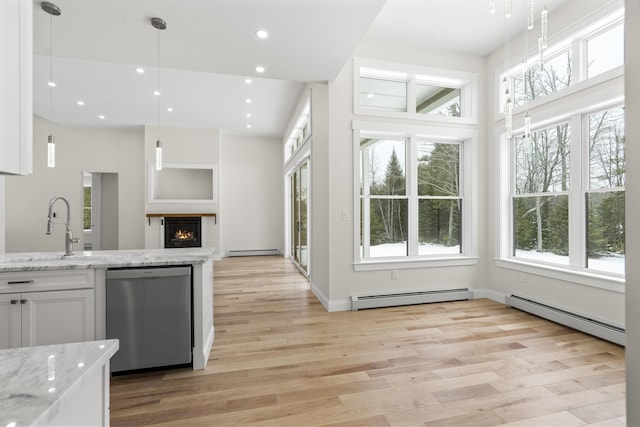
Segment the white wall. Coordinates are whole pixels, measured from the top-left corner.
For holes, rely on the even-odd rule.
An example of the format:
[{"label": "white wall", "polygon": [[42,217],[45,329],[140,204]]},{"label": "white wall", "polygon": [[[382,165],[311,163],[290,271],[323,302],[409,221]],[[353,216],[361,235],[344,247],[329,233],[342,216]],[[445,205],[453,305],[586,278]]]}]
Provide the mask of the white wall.
[{"label": "white wall", "polygon": [[[494,260],[497,255],[498,223],[498,202],[497,198],[499,182],[497,159],[498,142],[493,140],[494,113],[496,109],[496,81],[495,70],[502,71],[505,51],[502,47],[489,56],[485,76],[485,86],[487,90],[485,109],[488,113],[487,120],[487,153],[488,191],[483,195],[487,200],[488,213],[486,222],[488,251],[486,259],[488,269],[487,284],[494,290],[502,294],[516,293],[620,326],[624,327],[625,296],[623,292],[623,286],[618,285],[619,290],[608,290],[576,283],[569,280],[560,280],[535,274],[527,273],[525,282],[521,280],[521,270],[496,267]],[[576,25],[581,26],[581,22],[587,17],[601,10],[607,4],[601,0],[581,0],[579,8],[575,2],[568,2],[561,8],[553,12],[549,21],[549,38],[551,44],[575,30]],[[510,44],[512,52],[507,52],[510,66],[520,63],[524,45],[522,37],[515,37]],[[612,9],[610,1],[607,9]]]},{"label": "white wall", "polygon": [[[220,131],[216,129],[205,129],[161,127],[159,133],[163,148],[163,162],[185,164],[212,164],[218,166],[218,182],[220,174]],[[214,213],[219,214],[220,202],[212,203],[148,203],[148,174],[145,173],[143,181],[145,188],[145,197],[144,204],[146,213]],[[220,248],[220,232],[221,226],[220,217],[217,221],[203,216],[202,233],[206,247]],[[146,248],[161,248],[160,219],[156,217],[151,219],[150,224],[146,219],[144,231]],[[157,126],[145,127],[145,170],[148,170],[149,163],[155,162],[155,150],[158,133]],[[218,194],[221,185],[218,185]]]},{"label": "white wall", "polygon": [[4,176],[0,176],[0,254],[5,253],[5,181]]},{"label": "white wall", "polygon": [[[330,262],[329,266],[330,286],[328,297],[330,301],[330,309],[347,309],[350,294],[374,292],[404,291],[458,287],[487,287],[483,277],[483,264],[470,266],[419,268],[398,270],[398,279],[392,280],[390,270],[355,272],[353,265],[354,237],[353,200],[353,135],[352,131],[353,109],[353,63],[349,61],[334,81],[329,83],[329,118],[328,159],[323,159],[328,168],[314,185],[311,192],[328,190],[329,252]],[[449,69],[479,74],[483,72],[484,62],[483,58],[432,51],[418,50],[403,46],[362,44],[355,53],[356,57],[390,61],[429,67]],[[478,162],[479,169],[473,172],[480,188],[485,188],[484,181],[485,172],[482,168],[482,163]],[[484,221],[483,194],[479,194],[480,225]],[[480,241],[484,241],[483,227],[478,227]],[[348,213],[346,221],[342,216],[343,210]],[[403,123],[401,121],[389,119],[385,121]],[[317,127],[314,119],[314,136]],[[480,129],[484,126],[480,117]]]},{"label": "white wall", "polygon": [[640,51],[637,47],[637,40],[640,40],[640,3],[636,0],[626,0],[626,67],[625,71],[626,89],[626,114],[629,119],[626,122],[626,141],[631,141],[625,146],[626,168],[627,177],[626,184],[626,216],[627,220],[626,239],[627,260],[626,267],[626,341],[627,425],[632,426],[640,425],[640,408],[637,404],[640,400],[640,264],[640,224],[637,214],[640,210],[640,147],[637,142],[640,141],[640,76]]},{"label": "white wall", "polygon": [[219,224],[221,229],[221,255],[231,250],[254,250],[275,249],[284,252],[284,186],[282,173],[283,161],[283,151],[280,139],[227,135],[223,135],[221,145],[220,187],[221,191]]},{"label": "white wall", "polygon": [[[83,220],[82,171],[118,173],[120,182],[119,195],[119,249],[144,248],[144,183],[143,172],[144,158],[143,135],[141,131],[60,127],[34,115],[34,143],[33,176],[6,176],[5,212],[6,216],[5,239],[7,252],[64,251],[64,225],[54,225],[55,236],[45,235],[49,200],[54,196],[61,195],[69,199],[71,206],[72,229],[76,237],[82,238]],[[56,168],[46,168],[46,141],[52,127],[56,136]],[[66,221],[64,203],[56,202],[55,211],[60,215],[58,221]],[[76,250],[82,250],[82,244],[76,244]]]}]

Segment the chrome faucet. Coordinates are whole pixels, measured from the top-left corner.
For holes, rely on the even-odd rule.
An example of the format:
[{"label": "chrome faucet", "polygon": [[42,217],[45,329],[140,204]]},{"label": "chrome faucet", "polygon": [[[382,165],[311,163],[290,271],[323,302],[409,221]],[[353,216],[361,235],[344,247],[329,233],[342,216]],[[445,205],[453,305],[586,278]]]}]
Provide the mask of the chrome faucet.
[{"label": "chrome faucet", "polygon": [[47,229],[46,234],[49,235],[54,234],[53,231],[53,207],[56,201],[61,200],[66,204],[67,212],[67,216],[65,225],[66,229],[65,236],[65,251],[64,255],[67,256],[73,255],[73,243],[79,243],[79,238],[73,238],[70,223],[70,205],[68,201],[65,197],[61,196],[55,196],[49,201],[48,216]]}]

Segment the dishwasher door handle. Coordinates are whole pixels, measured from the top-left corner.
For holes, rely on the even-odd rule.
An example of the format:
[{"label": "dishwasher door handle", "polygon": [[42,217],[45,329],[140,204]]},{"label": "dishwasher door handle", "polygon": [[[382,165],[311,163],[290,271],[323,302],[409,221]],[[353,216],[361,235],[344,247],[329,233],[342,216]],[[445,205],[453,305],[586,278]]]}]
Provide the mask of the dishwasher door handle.
[{"label": "dishwasher door handle", "polygon": [[107,280],[114,279],[137,279],[158,278],[182,276],[191,276],[191,268],[188,266],[175,266],[177,267],[155,268],[134,268],[112,269],[107,270],[106,275]]}]

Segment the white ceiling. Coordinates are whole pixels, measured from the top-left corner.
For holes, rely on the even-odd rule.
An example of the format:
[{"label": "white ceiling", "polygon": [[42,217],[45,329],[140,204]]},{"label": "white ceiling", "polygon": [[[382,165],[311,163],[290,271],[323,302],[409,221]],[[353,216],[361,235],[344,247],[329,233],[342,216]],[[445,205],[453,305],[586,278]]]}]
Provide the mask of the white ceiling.
[{"label": "white ceiling", "polygon": [[[62,16],[52,17],[42,11],[38,0],[34,4],[34,112],[64,126],[127,127],[157,124],[159,119],[161,126],[219,128],[225,133],[281,137],[305,82],[320,82],[334,79],[360,42],[398,42],[414,46],[484,56],[499,47],[506,36],[502,0],[497,0],[497,13],[491,16],[486,0],[75,0],[53,0],[62,9]],[[524,0],[515,0],[511,33],[516,34],[524,19]],[[52,90],[47,87],[50,71],[50,22],[53,26],[53,76],[58,86]],[[158,97],[153,95],[157,79],[158,35],[160,39],[160,114],[158,118]],[[167,29],[159,33],[149,22],[154,15],[167,21]],[[266,29],[270,35],[265,41],[254,36],[256,29]],[[567,0],[546,0],[547,7],[551,10]],[[256,65],[263,65],[267,70],[260,76],[255,71]],[[136,73],[137,66],[147,70],[143,75]],[[251,85],[244,83],[247,76],[253,80]],[[78,99],[84,101],[84,107],[77,106]]]}]

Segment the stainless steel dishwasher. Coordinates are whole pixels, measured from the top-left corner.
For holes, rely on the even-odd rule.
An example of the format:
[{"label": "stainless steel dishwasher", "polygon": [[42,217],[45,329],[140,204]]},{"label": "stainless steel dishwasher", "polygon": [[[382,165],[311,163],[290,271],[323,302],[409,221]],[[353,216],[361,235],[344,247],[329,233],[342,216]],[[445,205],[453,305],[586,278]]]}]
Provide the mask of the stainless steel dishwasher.
[{"label": "stainless steel dishwasher", "polygon": [[115,338],[120,339],[120,349],[111,360],[111,372],[119,372],[192,363],[192,295],[191,266],[174,266],[168,267],[111,269],[106,271],[106,334],[108,339]]}]

